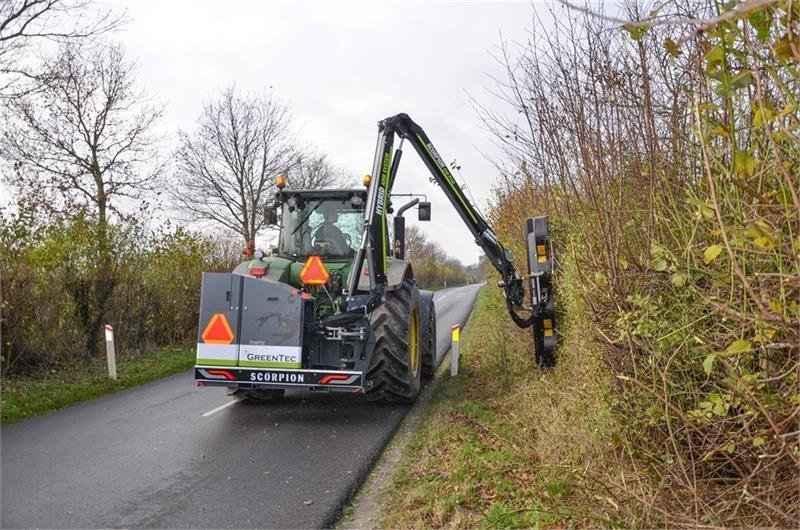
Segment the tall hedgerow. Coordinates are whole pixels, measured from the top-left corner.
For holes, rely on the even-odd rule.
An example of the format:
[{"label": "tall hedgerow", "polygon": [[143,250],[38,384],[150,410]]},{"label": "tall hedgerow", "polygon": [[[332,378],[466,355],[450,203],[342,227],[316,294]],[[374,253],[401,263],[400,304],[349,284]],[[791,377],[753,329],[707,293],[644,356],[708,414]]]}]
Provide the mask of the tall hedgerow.
[{"label": "tall hedgerow", "polygon": [[627,9],[629,25],[585,11],[560,12],[553,28],[536,27],[526,46],[503,45],[500,58],[509,69],[497,92],[515,112],[500,115],[483,108],[486,122],[506,149],[507,173],[498,187],[492,213],[507,241],[516,240],[524,217],[547,211],[554,222],[560,266],[576,272],[564,278],[567,291],[582,293],[581,304],[567,304],[564,321],[590,323],[596,344],[581,351],[561,351],[561,363],[582,363],[584,358],[600,359],[613,391],[604,400],[613,422],[604,433],[607,459],[588,470],[610,487],[615,505],[625,507],[636,525],[702,526],[796,526],[800,520],[800,302],[800,69],[800,4],[787,0],[721,6],[712,2],[657,4],[653,12],[633,3]]},{"label": "tall hedgerow", "polygon": [[33,205],[21,204],[16,213],[0,212],[0,253],[2,366],[3,375],[36,373],[62,365],[86,360],[85,336],[81,331],[89,324],[101,326],[107,323],[114,327],[117,351],[130,355],[154,347],[191,342],[196,334],[201,272],[231,270],[241,256],[239,246],[222,237],[207,237],[167,226],[154,231],[137,224],[119,222],[110,224],[106,229],[114,249],[110,276],[114,289],[106,309],[101,315],[88,296],[100,277],[96,244],[97,221],[84,210],[58,219],[36,215]]}]

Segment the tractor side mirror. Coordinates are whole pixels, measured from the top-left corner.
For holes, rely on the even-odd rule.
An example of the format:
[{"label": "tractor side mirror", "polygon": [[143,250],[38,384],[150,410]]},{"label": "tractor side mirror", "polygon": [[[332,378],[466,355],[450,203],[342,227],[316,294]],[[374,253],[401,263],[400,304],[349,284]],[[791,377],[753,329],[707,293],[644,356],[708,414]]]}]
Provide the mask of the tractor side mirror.
[{"label": "tractor side mirror", "polygon": [[276,207],[273,205],[267,205],[264,210],[264,221],[266,225],[271,226],[276,226],[278,223],[278,217]]},{"label": "tractor side mirror", "polygon": [[431,217],[431,203],[424,201],[418,203],[418,221],[430,221]]}]

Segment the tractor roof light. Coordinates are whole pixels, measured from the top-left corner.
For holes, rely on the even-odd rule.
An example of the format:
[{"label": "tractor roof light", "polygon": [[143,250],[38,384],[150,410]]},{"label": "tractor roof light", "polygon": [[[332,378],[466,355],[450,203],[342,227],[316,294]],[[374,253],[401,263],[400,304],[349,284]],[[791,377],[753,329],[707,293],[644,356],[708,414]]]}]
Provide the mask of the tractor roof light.
[{"label": "tractor roof light", "polygon": [[371,175],[367,174],[363,176],[363,184],[365,187],[369,187],[372,178]]},{"label": "tractor roof light", "polygon": [[286,186],[287,184],[287,180],[285,176],[283,175],[279,175],[276,179],[276,186],[279,190],[283,190]]}]

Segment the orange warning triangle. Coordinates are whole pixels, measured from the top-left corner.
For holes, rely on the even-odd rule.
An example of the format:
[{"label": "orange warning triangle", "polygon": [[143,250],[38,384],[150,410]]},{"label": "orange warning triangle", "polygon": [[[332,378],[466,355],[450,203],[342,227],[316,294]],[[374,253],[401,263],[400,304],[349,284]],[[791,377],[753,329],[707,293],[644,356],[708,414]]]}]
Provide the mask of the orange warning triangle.
[{"label": "orange warning triangle", "polygon": [[201,336],[205,343],[214,344],[231,344],[234,339],[234,335],[225,315],[221,313],[215,313],[211,318]]},{"label": "orange warning triangle", "polygon": [[319,256],[310,256],[301,271],[300,276],[301,282],[306,285],[322,285],[327,283],[330,275],[323,262]]}]

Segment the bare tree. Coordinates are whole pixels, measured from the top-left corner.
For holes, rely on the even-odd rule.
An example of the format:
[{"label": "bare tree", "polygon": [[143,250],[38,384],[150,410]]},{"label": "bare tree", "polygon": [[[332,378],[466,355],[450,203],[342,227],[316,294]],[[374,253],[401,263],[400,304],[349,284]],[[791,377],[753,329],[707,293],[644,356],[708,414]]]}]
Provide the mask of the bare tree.
[{"label": "bare tree", "polygon": [[430,242],[420,228],[416,225],[406,226],[405,239],[406,237],[405,248],[406,256],[408,260],[417,261],[427,259],[438,259],[444,257],[444,254],[435,242]]},{"label": "bare tree", "polygon": [[100,225],[107,225],[109,209],[115,209],[114,197],[140,198],[143,192],[152,186],[158,166],[152,161],[157,139],[150,132],[162,113],[162,108],[148,104],[144,94],[136,88],[133,64],[125,60],[123,48],[117,44],[90,49],[66,44],[57,58],[48,64],[49,78],[42,91],[9,102],[3,117],[5,122],[0,143],[0,155],[14,163],[17,172],[10,180],[21,189],[42,189],[54,192],[51,208],[64,209],[79,204],[89,204],[95,209]]},{"label": "bare tree", "polygon": [[68,43],[62,47],[61,53],[47,65],[50,74],[41,89],[9,100],[2,114],[3,122],[0,140],[0,156],[14,166],[15,172],[5,178],[24,195],[37,189],[49,203],[37,202],[38,206],[50,208],[52,213],[83,211],[93,220],[95,245],[92,264],[64,264],[75,268],[75,284],[70,286],[86,342],[87,355],[95,354],[103,317],[115,283],[113,246],[109,232],[109,215],[118,210],[117,200],[125,197],[137,200],[153,183],[156,176],[156,140],[150,133],[162,110],[149,104],[135,85],[133,65],[125,59],[121,46],[107,45],[91,49]]},{"label": "bare tree", "polygon": [[[179,146],[175,154],[177,162],[177,177],[173,196],[178,206],[190,221],[208,221],[241,235],[247,245],[263,225],[263,209],[272,195],[276,176],[302,167],[289,127],[291,115],[288,105],[271,93],[249,96],[240,94],[234,86],[229,86],[217,101],[206,103],[193,133],[179,132]],[[308,169],[307,174],[313,175],[314,171]]]},{"label": "bare tree", "polygon": [[343,171],[333,165],[329,160],[326,154],[317,153],[310,151],[299,155],[295,168],[289,173],[288,178],[290,187],[296,189],[313,189],[326,188],[336,186],[346,187],[351,184]]},{"label": "bare tree", "polygon": [[125,14],[116,14],[110,10],[92,10],[94,2],[90,0],[1,0],[0,5],[0,98],[10,98],[41,87],[47,76],[47,71],[37,56],[48,42],[66,42],[84,40],[113,30],[125,22]]}]

